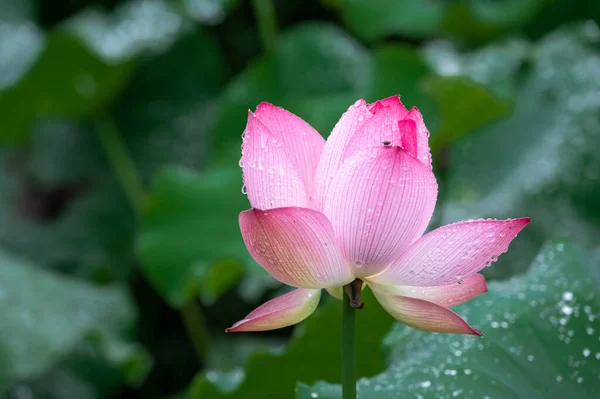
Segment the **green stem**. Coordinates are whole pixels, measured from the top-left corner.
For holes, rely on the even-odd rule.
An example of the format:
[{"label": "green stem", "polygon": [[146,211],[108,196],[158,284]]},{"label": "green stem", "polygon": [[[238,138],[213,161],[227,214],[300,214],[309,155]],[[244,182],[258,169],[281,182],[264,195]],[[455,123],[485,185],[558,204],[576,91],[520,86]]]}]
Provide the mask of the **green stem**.
[{"label": "green stem", "polygon": [[[129,202],[137,217],[139,217],[141,213],[145,196],[143,184],[139,172],[119,134],[118,128],[109,114],[100,114],[95,123],[99,139],[110,164],[118,180],[122,187]],[[192,300],[183,306],[180,313],[190,340],[193,344],[199,359],[202,360],[209,340],[208,329],[201,308]]]},{"label": "green stem", "polygon": [[144,192],[142,182],[136,167],[130,156],[128,151],[120,137],[116,125],[109,115],[103,114],[95,120],[97,133],[100,141],[108,158],[109,162],[127,197],[133,210],[139,215],[143,206]]},{"label": "green stem", "polygon": [[188,336],[190,339],[199,358],[202,359],[206,353],[209,340],[209,336],[207,332],[206,321],[200,307],[197,304],[195,300],[190,300],[180,310],[181,317],[186,329]]},{"label": "green stem", "polygon": [[356,342],[355,323],[356,309],[351,306],[351,298],[346,294],[344,294],[343,304],[342,327],[342,383],[343,399],[356,399],[356,354],[355,350]]},{"label": "green stem", "polygon": [[276,15],[273,0],[252,0],[254,11],[257,21],[263,47],[266,52],[270,53],[274,50],[277,38],[277,26]]}]

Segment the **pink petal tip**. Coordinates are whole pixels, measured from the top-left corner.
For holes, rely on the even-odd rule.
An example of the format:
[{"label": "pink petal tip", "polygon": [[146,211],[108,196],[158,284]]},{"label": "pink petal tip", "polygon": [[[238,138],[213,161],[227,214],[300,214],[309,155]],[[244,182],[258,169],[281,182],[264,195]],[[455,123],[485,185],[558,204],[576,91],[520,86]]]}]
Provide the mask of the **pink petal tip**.
[{"label": "pink petal tip", "polygon": [[298,323],[312,314],[319,302],[321,290],[315,290],[297,289],[269,301],[260,306],[250,313],[243,319],[237,322],[225,330],[225,332],[251,332],[272,330],[287,327]]}]

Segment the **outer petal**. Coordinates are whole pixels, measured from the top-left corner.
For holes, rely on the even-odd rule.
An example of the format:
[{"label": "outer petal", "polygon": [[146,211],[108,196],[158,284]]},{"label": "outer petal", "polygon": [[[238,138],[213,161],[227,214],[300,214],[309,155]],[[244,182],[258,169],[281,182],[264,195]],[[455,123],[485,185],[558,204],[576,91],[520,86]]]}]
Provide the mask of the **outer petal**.
[{"label": "outer petal", "polygon": [[433,332],[450,333],[461,334],[482,335],[479,330],[472,327],[463,319],[454,312],[436,304],[425,300],[403,296],[388,295],[373,291],[376,297],[386,311],[398,320],[411,327],[422,330]]},{"label": "outer petal", "polygon": [[325,139],[313,128],[306,122],[297,116],[281,108],[268,103],[260,103],[255,114],[265,126],[267,126],[277,140],[281,140],[288,156],[302,180],[307,191],[308,192],[312,191],[314,176],[319,159],[325,145]]},{"label": "outer petal", "polygon": [[243,137],[242,157],[241,161],[244,183],[250,203],[254,208],[267,209],[288,206],[309,207],[309,196],[298,170],[292,162],[283,144],[253,113],[249,113],[247,125]]},{"label": "outer petal", "polygon": [[432,215],[437,196],[437,183],[431,170],[398,147],[378,147],[366,151],[347,161],[337,174],[326,203],[325,213],[332,223],[338,242],[356,277],[366,277],[379,273],[408,246],[423,234]]},{"label": "outer petal", "polygon": [[325,193],[331,184],[333,177],[343,163],[345,149],[351,141],[352,136],[355,132],[372,114],[367,107],[365,100],[361,99],[351,106],[342,116],[334,128],[327,140],[317,167],[315,178],[315,183],[314,200],[316,209],[323,209],[325,200]]},{"label": "outer petal", "polygon": [[487,292],[487,285],[484,276],[480,274],[476,274],[466,278],[459,283],[441,286],[422,287],[408,286],[394,286],[369,283],[369,285],[373,290],[384,294],[399,295],[426,300],[447,308],[454,306],[467,301],[483,293]]},{"label": "outer petal", "polygon": [[498,256],[507,251],[510,243],[523,228],[530,222],[529,218],[502,220],[484,220],[466,221],[444,226],[432,231],[421,238],[405,251],[382,273],[376,276],[372,276],[370,280],[376,283],[391,285],[428,286],[445,285],[455,283],[464,278],[476,273],[496,260]]},{"label": "outer petal", "polygon": [[278,280],[288,285],[303,288],[326,288],[344,285],[351,282],[354,278],[345,263],[337,246],[331,224],[324,215],[311,209],[290,207],[273,209],[266,211],[252,209],[241,213],[239,218],[242,236],[251,255],[262,267]]},{"label": "outer petal", "polygon": [[313,290],[309,289],[297,289],[267,302],[248,314],[244,319],[239,321],[225,331],[228,332],[238,332],[261,331],[277,329],[293,325],[307,318],[316,308],[319,302],[321,291],[320,289]]}]

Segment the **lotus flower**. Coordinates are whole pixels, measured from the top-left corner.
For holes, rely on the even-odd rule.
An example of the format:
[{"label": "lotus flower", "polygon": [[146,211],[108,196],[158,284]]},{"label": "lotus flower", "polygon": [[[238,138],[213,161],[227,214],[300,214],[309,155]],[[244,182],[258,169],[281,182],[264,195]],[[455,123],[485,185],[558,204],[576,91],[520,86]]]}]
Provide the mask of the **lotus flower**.
[{"label": "lotus flower", "polygon": [[260,104],[255,112],[250,112],[244,133],[241,162],[245,189],[252,209],[240,213],[239,222],[244,241],[252,257],[276,279],[297,289],[261,305],[226,331],[233,332],[270,330],[293,325],[308,317],[318,305],[322,288],[341,300],[342,287],[358,280],[369,285],[378,301],[394,318],[413,328],[435,332],[482,335],[449,308],[487,292],[486,280],[479,272],[507,251],[509,244],[529,222],[528,218],[501,220],[470,220],[444,226],[423,235],[432,216],[437,198],[438,186],[432,170],[427,128],[418,109],[407,110],[395,95],[368,105],[360,99],[343,114],[327,141],[307,123],[292,113],[267,103]]}]

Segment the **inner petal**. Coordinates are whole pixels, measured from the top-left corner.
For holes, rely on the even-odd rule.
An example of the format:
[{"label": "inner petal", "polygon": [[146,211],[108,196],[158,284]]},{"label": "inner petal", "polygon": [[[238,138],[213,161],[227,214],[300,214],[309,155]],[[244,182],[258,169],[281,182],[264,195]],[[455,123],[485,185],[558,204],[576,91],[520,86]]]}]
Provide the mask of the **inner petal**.
[{"label": "inner petal", "polygon": [[346,162],[335,177],[326,202],[325,213],[331,222],[339,245],[353,272],[356,277],[366,277],[379,273],[409,245],[422,235],[430,220],[437,199],[437,184],[432,171],[400,148],[383,146],[362,151]]}]

